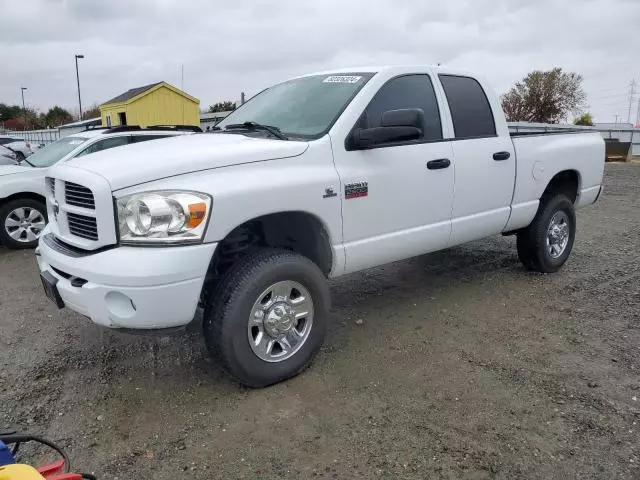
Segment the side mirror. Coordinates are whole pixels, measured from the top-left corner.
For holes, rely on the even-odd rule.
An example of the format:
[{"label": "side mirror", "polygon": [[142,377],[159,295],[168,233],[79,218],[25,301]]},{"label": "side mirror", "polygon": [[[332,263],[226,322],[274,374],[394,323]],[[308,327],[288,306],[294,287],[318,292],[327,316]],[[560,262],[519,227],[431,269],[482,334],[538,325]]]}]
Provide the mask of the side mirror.
[{"label": "side mirror", "polygon": [[365,129],[356,129],[352,132],[348,145],[349,149],[356,150],[369,148],[383,144],[415,140],[421,138],[423,133],[424,117],[424,112],[420,109],[401,109],[387,111],[383,113],[380,127],[369,128]]},{"label": "side mirror", "polygon": [[424,128],[424,112],[422,109],[414,108],[412,109],[400,109],[385,111],[382,116],[381,123],[381,127],[411,126],[423,130]]}]

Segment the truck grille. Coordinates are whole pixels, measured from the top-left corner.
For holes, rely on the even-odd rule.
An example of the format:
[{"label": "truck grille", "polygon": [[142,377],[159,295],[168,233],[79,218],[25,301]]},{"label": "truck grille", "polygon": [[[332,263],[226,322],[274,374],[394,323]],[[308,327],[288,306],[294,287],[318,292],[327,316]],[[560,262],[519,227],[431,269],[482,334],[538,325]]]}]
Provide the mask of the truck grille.
[{"label": "truck grille", "polygon": [[98,234],[96,218],[69,212],[68,211],[67,216],[69,231],[73,235],[95,241],[98,241]]},{"label": "truck grille", "polygon": [[88,252],[94,252],[118,243],[113,197],[111,187],[106,179],[94,173],[63,165],[57,165],[51,169],[49,176],[45,181],[45,190],[47,198],[47,207],[49,224],[48,229],[57,239],[74,248]]},{"label": "truck grille", "polygon": [[65,202],[69,205],[95,210],[95,203],[93,193],[86,187],[67,181],[65,184]]}]

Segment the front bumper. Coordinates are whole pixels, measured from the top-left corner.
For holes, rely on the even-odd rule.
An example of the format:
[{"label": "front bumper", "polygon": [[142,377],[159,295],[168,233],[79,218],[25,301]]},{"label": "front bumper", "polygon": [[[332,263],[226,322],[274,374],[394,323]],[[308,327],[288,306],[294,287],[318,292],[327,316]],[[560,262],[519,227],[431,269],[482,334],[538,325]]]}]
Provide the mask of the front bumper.
[{"label": "front bumper", "polygon": [[36,252],[38,264],[40,271],[47,271],[58,279],[57,286],[61,297],[67,307],[90,318],[94,323],[111,328],[144,329],[158,329],[187,325],[194,317],[207,270],[217,244],[213,243],[190,246],[158,247],[119,247],[84,256],[70,256],[53,247],[50,242],[43,241],[44,236],[50,233],[46,227]]}]

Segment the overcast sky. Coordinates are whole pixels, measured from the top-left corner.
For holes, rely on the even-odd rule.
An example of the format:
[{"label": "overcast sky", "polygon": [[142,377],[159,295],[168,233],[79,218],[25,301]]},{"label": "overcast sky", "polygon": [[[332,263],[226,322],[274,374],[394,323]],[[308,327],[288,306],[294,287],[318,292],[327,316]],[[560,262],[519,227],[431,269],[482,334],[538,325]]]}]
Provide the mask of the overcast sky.
[{"label": "overcast sky", "polygon": [[[77,110],[77,97],[74,54],[85,54],[79,65],[83,106],[100,103],[132,87],[163,80],[181,87],[181,65],[184,65],[184,90],[201,100],[201,109],[219,100],[238,100],[242,90],[250,96],[272,83],[309,71],[361,65],[394,64],[444,64],[476,71],[488,77],[501,94],[532,69],[547,69],[557,66],[583,75],[591,111],[599,122],[613,122],[615,113],[627,120],[629,83],[634,76],[640,83],[640,0],[251,0],[216,1],[164,0],[0,0],[0,103],[20,104],[20,86],[26,86],[25,103],[44,111],[55,104]],[[638,94],[632,110],[632,121],[636,116]]]}]

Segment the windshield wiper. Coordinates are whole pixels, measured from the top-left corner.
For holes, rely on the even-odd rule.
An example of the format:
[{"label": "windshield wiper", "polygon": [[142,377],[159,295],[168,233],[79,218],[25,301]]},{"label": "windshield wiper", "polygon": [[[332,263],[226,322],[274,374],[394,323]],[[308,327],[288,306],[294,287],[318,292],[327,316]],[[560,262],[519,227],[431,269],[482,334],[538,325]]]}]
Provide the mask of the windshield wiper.
[{"label": "windshield wiper", "polygon": [[248,130],[260,130],[265,131],[269,133],[273,136],[279,139],[284,140],[288,140],[288,137],[283,134],[278,127],[267,125],[260,124],[256,122],[252,121],[247,121],[242,123],[226,125],[225,130],[247,129]]}]

